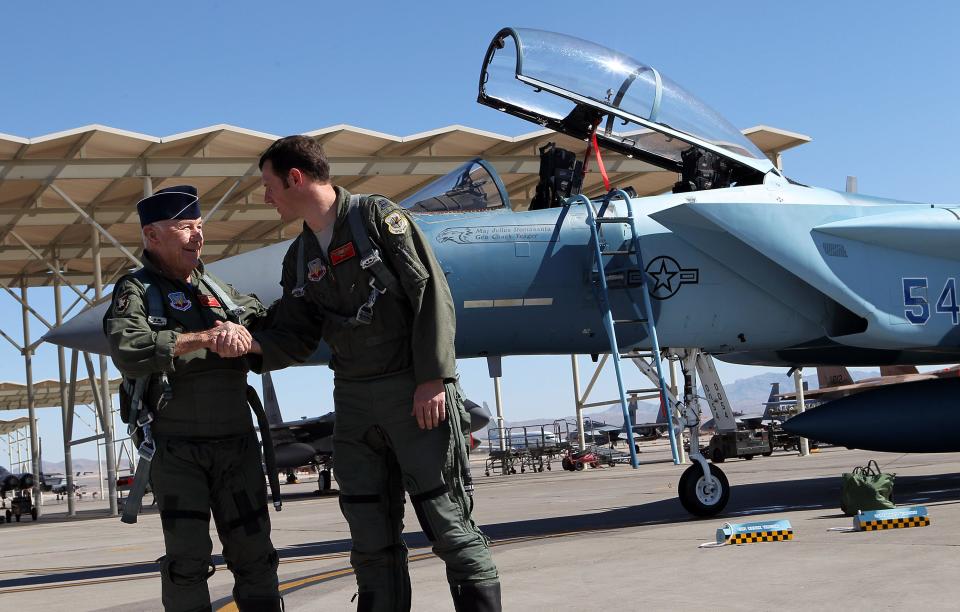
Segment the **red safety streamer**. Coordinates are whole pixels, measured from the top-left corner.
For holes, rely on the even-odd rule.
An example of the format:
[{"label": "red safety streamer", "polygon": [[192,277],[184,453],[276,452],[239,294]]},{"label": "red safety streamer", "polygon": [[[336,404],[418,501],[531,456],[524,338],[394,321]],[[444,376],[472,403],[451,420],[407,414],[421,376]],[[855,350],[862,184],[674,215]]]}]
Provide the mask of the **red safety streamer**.
[{"label": "red safety streamer", "polygon": [[604,182],[605,191],[609,193],[611,189],[611,184],[603,163],[600,150],[598,144],[596,134],[596,125],[591,134],[592,147],[595,153],[598,167]]}]

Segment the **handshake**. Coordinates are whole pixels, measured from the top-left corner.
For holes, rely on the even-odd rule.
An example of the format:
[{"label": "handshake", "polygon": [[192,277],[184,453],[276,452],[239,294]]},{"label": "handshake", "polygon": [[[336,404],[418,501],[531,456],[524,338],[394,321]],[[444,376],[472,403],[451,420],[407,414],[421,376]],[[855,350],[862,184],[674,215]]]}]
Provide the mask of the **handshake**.
[{"label": "handshake", "polygon": [[242,356],[250,352],[260,353],[260,346],[252,337],[250,333],[244,326],[230,322],[216,321],[214,327],[202,333],[204,337],[204,348],[216,353],[225,358],[233,358]]}]

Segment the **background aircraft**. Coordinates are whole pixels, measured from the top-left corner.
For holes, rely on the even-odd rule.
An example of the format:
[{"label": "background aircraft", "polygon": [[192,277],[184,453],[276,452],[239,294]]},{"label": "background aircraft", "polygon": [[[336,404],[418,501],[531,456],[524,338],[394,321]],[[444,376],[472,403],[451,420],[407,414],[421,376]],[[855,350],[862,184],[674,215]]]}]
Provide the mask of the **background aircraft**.
[{"label": "background aircraft", "polygon": [[[495,35],[482,65],[478,102],[594,144],[593,160],[606,148],[678,174],[672,193],[624,201],[624,195],[602,197],[589,204],[574,196],[584,163],[545,168],[537,189],[547,195],[530,211],[514,211],[495,171],[481,160],[471,162],[403,201],[432,244],[450,283],[457,311],[457,356],[462,358],[526,354],[594,354],[611,351],[598,295],[601,273],[610,285],[609,303],[618,320],[618,349],[651,349],[647,327],[636,317],[639,287],[647,285],[661,347],[696,347],[730,362],[776,366],[936,364],[960,361],[960,336],[955,267],[959,211],[948,206],[900,202],[815,188],[792,182],[730,123],[658,71],[618,52],[575,38],[547,32],[506,28]],[[244,292],[254,292],[267,302],[279,297],[278,270],[289,241],[213,263],[210,268]],[[699,514],[719,511],[729,493],[725,475],[700,460],[681,480],[681,495]],[[96,352],[106,352],[100,324],[105,304],[83,313],[46,336],[47,341]],[[960,390],[960,379],[917,382],[915,397],[875,397],[891,409],[950,402]],[[598,228],[602,262],[597,259],[590,219],[602,199],[608,223]],[[927,413],[913,413],[900,424],[912,435],[911,425],[929,421]],[[311,362],[325,362],[330,352],[322,346]],[[639,237],[642,253],[632,252],[634,234]]]},{"label": "background aircraft", "polygon": [[[264,373],[262,377],[264,407],[269,424],[276,458],[276,467],[289,475],[297,468],[311,464],[318,468],[319,492],[323,493],[331,489],[331,473],[333,458],[333,445],[332,438],[335,421],[335,412],[330,412],[322,416],[291,421],[283,420],[272,378],[269,373]],[[483,430],[490,421],[491,413],[485,405],[481,406],[466,398],[465,405],[471,421],[469,447],[473,448],[472,433]]]},{"label": "background aircraft", "polygon": [[[955,366],[932,372],[920,373],[915,366],[880,366],[881,375],[854,381],[846,367],[817,367],[819,389],[804,391],[805,400],[813,400],[821,402],[837,399],[865,391],[871,389],[900,384],[960,376],[960,366]],[[794,392],[779,395],[781,400],[795,400],[796,396]]]}]

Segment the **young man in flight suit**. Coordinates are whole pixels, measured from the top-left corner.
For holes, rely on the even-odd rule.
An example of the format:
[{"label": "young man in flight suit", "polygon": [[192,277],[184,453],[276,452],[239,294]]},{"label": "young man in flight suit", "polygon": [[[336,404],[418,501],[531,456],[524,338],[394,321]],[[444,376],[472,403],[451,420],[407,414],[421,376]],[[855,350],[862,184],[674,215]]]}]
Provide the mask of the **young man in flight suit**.
[{"label": "young man in flight suit", "polygon": [[[303,232],[287,252],[282,269],[283,294],[269,328],[254,333],[253,351],[262,353],[262,369],[270,370],[303,361],[313,353],[322,337],[331,347],[336,421],[334,436],[335,475],[341,491],[340,502],[352,534],[351,563],[357,573],[359,611],[407,611],[412,603],[405,545],[401,537],[405,490],[409,495],[420,525],[446,567],[456,611],[501,611],[499,578],[486,539],[471,518],[473,502],[463,431],[469,424],[456,378],[454,341],[455,312],[447,281],[428,243],[404,210],[381,196],[355,197],[330,182],[328,162],[321,146],[309,137],[291,136],[276,141],[260,158],[266,202],[276,207],[283,221],[304,220]],[[364,256],[366,239],[379,249],[380,262]],[[360,215],[350,220],[350,205],[359,206]],[[353,230],[362,221],[361,237]]]},{"label": "young man in flight suit", "polygon": [[[149,423],[156,449],[150,465],[150,483],[159,507],[166,552],[160,560],[163,606],[168,611],[195,611],[212,609],[206,580],[213,574],[209,523],[212,512],[228,568],[235,574],[234,599],[241,611],[281,611],[277,573],[278,557],[270,539],[270,525],[260,448],[250,417],[247,396],[247,364],[244,358],[225,358],[216,353],[240,353],[252,342],[246,327],[262,319],[266,311],[255,296],[245,296],[205,272],[199,255],[204,241],[196,188],[185,185],[161,190],[137,204],[144,240],[143,269],[118,280],[104,324],[115,366],[127,378],[151,377],[143,397],[155,420]],[[158,317],[149,302],[158,298],[163,301],[163,317]]]}]

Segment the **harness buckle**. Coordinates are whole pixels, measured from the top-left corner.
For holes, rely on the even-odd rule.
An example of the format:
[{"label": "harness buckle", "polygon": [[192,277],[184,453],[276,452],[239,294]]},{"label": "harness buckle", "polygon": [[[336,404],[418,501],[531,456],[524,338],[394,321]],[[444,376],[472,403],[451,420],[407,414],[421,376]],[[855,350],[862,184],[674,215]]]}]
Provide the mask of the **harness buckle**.
[{"label": "harness buckle", "polygon": [[373,304],[368,301],[360,306],[355,317],[358,322],[362,324],[371,324],[373,317]]},{"label": "harness buckle", "polygon": [[360,264],[361,268],[365,270],[381,262],[380,254],[378,249],[373,249],[367,256],[361,259]]},{"label": "harness buckle", "polygon": [[303,296],[305,292],[304,287],[300,286],[295,288],[291,291],[291,295],[294,297],[298,298],[303,297]]},{"label": "harness buckle", "polygon": [[138,415],[135,424],[136,428],[142,427],[154,421],[154,415],[148,410],[141,411],[142,415]]},{"label": "harness buckle", "polygon": [[152,439],[143,441],[138,449],[138,453],[141,459],[148,461],[152,461],[153,458],[156,451],[156,447],[154,441]]},{"label": "harness buckle", "polygon": [[[375,277],[371,276],[368,283],[372,290],[377,293],[381,295],[387,293],[387,288],[385,287],[381,289],[377,286]],[[372,299],[375,301],[376,297],[373,297],[373,291],[371,294]]]},{"label": "harness buckle", "polygon": [[153,326],[167,326],[167,317],[155,316],[150,315],[147,318],[149,324]]}]

